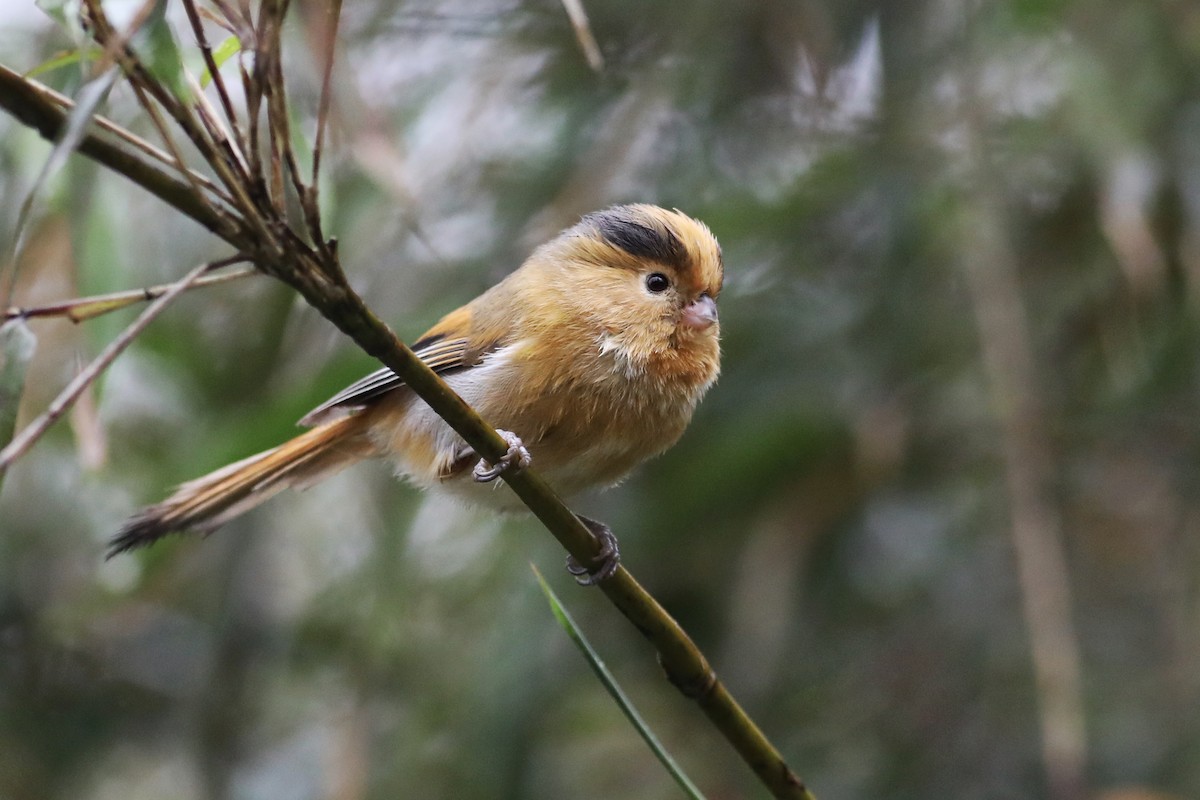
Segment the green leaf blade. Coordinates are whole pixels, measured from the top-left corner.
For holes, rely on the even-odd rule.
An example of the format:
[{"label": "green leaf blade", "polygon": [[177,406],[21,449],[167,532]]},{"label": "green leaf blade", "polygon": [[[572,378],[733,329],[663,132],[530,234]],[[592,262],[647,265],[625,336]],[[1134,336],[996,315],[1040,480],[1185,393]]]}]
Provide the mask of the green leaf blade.
[{"label": "green leaf blade", "polygon": [[[212,51],[213,61],[218,70],[232,57],[241,51],[242,46],[240,39],[236,36],[229,36],[224,40]],[[201,88],[207,88],[213,77],[207,67],[201,74],[199,81]]]},{"label": "green leaf blade", "polygon": [[637,710],[604,663],[537,568],[531,564],[532,569],[556,619],[584,656],[589,665],[621,710],[669,773],[689,797],[695,800],[704,800],[704,796],[664,747]]}]

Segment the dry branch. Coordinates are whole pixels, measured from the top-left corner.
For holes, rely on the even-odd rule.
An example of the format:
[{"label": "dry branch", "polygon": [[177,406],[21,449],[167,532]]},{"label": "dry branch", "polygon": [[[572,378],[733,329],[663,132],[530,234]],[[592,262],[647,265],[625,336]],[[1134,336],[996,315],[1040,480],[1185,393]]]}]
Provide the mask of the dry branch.
[{"label": "dry branch", "polygon": [[[75,324],[142,302],[149,302],[161,296],[174,287],[173,283],[99,295],[69,299],[32,307],[9,307],[0,316],[0,321],[46,317],[65,317]],[[227,282],[259,274],[254,267],[245,267],[235,270],[202,277],[193,282],[188,288],[193,289]]]},{"label": "dry branch", "polygon": [[32,446],[71,406],[133,340],[179,296],[207,271],[229,261],[201,264],[174,284],[147,308],[83,370],[71,381],[50,404],[44,413],[24,428],[7,446],[0,450],[0,476],[18,458]]}]

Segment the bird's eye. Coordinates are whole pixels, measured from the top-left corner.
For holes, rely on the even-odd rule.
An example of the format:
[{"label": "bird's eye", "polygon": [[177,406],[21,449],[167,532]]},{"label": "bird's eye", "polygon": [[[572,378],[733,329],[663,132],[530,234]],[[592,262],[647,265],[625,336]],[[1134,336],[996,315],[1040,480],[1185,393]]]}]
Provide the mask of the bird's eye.
[{"label": "bird's eye", "polygon": [[661,293],[667,290],[670,286],[670,282],[667,276],[662,273],[655,272],[646,277],[645,284],[648,290],[653,293]]}]

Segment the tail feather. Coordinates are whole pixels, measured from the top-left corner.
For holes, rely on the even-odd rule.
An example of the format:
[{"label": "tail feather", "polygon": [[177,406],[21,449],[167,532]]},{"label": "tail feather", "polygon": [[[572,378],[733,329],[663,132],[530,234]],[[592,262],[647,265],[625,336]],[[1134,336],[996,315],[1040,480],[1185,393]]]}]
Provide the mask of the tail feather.
[{"label": "tail feather", "polygon": [[159,504],[146,508],[128,520],[110,543],[107,557],[151,544],[168,534],[189,531],[207,534],[286,488],[303,488],[375,453],[361,420],[352,415],[312,429],[277,447],[249,457],[179,486],[171,496]]}]

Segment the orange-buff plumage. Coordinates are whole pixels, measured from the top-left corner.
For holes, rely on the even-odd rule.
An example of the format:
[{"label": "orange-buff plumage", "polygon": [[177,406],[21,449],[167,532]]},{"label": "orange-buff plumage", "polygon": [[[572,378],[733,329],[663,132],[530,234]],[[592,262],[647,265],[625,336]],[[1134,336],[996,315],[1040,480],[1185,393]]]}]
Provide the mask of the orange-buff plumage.
[{"label": "orange-buff plumage", "polygon": [[539,472],[563,495],[617,483],[641,462],[671,447],[684,431],[699,400],[716,379],[719,371],[719,328],[715,303],[724,280],[720,247],[706,226],[682,213],[648,205],[628,205],[594,212],[535,251],[518,270],[466,305],[446,315],[413,345],[413,350],[492,425],[512,434],[514,463],[489,472],[460,437],[386,367],[344,389],[300,420],[312,429],[283,444],[182,485],[170,498],[135,515],[112,542],[112,553],[146,545],[171,532],[210,531],[286,488],[303,488],[362,459],[381,457],[393,459],[401,473],[423,488],[448,491],[471,502],[515,508],[520,503],[510,491],[480,482],[522,464],[527,453]]}]

